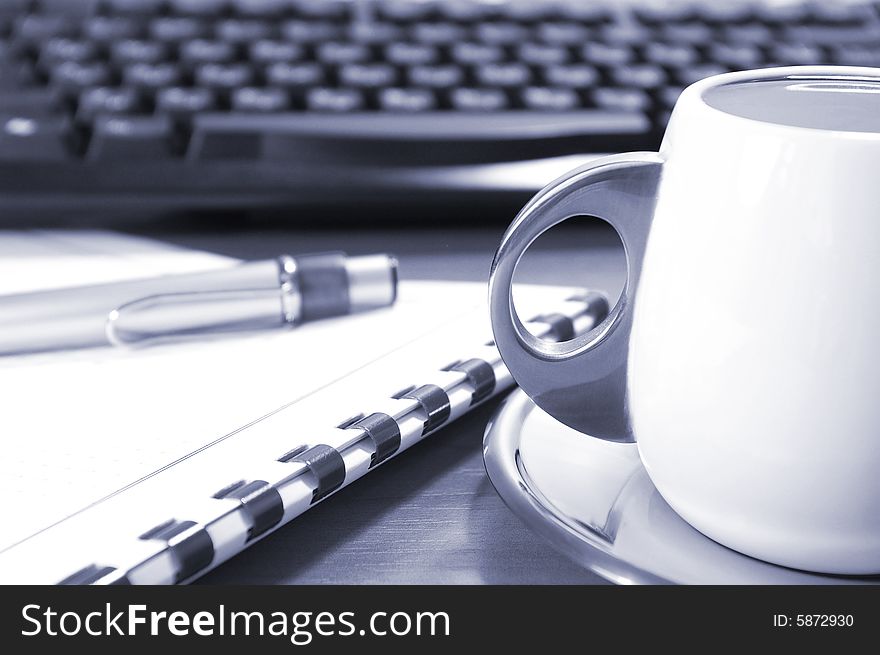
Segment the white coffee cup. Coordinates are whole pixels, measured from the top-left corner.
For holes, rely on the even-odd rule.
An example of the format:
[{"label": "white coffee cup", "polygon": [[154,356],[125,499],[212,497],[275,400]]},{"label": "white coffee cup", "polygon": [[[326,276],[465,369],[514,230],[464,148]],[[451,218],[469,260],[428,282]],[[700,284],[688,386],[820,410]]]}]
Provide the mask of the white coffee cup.
[{"label": "white coffee cup", "polygon": [[[558,179],[536,195],[511,224],[496,254],[490,285],[491,316],[497,345],[512,375],[539,406],[567,425],[594,436],[617,441],[636,441],[645,467],[661,495],[685,519],[704,534],[737,551],[781,565],[827,573],[872,574],[880,572],[880,184],[880,68],[794,67],[732,73],[705,79],[686,89],[676,103],[659,153],[634,153],[601,158]],[[620,300],[593,331],[558,345],[531,336],[517,316],[510,293],[516,263],[540,233],[576,214],[598,216],[617,228],[626,250],[629,276]]]}]

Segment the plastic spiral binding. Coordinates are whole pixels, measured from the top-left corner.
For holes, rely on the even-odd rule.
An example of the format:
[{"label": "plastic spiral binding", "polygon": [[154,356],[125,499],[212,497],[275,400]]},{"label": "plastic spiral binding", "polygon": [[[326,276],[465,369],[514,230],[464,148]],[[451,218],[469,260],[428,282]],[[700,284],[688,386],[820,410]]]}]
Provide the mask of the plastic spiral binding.
[{"label": "plastic spiral binding", "polygon": [[[302,443],[280,456],[271,471],[276,472],[275,478],[244,476],[210,496],[215,504],[211,515],[194,520],[186,517],[172,517],[164,523],[149,529],[137,538],[158,545],[148,558],[128,563],[92,562],[62,580],[58,584],[91,585],[116,584],[164,584],[191,581],[292,519],[464,413],[514,384],[493,343],[488,342],[483,356],[453,362],[438,370],[451,374],[443,385],[431,383],[411,385],[389,397],[394,403],[395,410],[357,415],[337,424],[340,444]],[[591,328],[605,317],[608,304],[600,293],[587,292],[569,298],[562,312],[537,316],[526,324],[540,338],[564,341]],[[307,497],[291,496],[291,482],[306,479],[310,493]],[[372,445],[372,452],[365,462],[355,461],[355,450],[361,451],[365,443]]]}]

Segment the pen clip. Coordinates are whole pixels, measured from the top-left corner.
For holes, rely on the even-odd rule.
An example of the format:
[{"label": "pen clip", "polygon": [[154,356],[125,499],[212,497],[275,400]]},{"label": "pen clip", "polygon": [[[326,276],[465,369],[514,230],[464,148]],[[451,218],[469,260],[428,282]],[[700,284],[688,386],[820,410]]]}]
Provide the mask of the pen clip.
[{"label": "pen clip", "polygon": [[283,288],[270,288],[169,293],[147,296],[122,304],[108,314],[105,325],[106,338],[111,345],[119,347],[131,347],[184,338],[274,328],[289,324],[284,311]]}]

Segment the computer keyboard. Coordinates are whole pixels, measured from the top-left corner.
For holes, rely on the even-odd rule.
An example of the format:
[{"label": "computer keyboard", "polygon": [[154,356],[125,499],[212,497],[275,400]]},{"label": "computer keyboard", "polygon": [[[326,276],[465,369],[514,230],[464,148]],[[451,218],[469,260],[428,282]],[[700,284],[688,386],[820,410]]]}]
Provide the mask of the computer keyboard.
[{"label": "computer keyboard", "polygon": [[778,65],[826,63],[880,66],[880,5],[865,3],[751,5],[740,2],[658,5],[581,2],[547,2],[264,0],[11,0],[0,5],[0,205],[8,210],[157,208],[190,209],[309,206],[344,207],[371,201],[420,204],[533,191],[584,154],[656,148],[671,108],[682,88],[703,77],[725,71]]}]

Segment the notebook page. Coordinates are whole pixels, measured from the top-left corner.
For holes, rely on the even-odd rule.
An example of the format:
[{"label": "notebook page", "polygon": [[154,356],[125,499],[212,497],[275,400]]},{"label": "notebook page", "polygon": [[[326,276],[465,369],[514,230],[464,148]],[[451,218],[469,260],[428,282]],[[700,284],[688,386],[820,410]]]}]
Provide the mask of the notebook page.
[{"label": "notebook page", "polygon": [[[5,398],[2,425],[4,457],[0,459],[0,490],[5,500],[0,513],[0,551],[261,417],[298,400],[446,323],[485,307],[485,287],[476,283],[401,283],[398,303],[392,308],[304,325],[297,329],[263,332],[214,340],[162,345],[140,350],[105,348],[0,358],[0,397]],[[5,293],[56,285],[59,269],[78,284],[230,265],[231,260],[106,233],[66,234],[37,232],[0,234],[0,279]]]},{"label": "notebook page", "polygon": [[102,231],[76,231],[33,230],[29,231],[0,231],[0,294],[18,293],[148,277],[161,274],[186,273],[228,266],[237,260],[223,256],[181,248],[149,239]]},{"label": "notebook page", "polygon": [[[485,285],[478,283],[413,283],[402,286],[403,294],[434,297],[437,302],[430,308],[421,305],[418,311],[434,315],[433,326],[414,340],[312,393],[255,422],[125,490],[0,553],[0,582],[55,583],[89,562],[118,565],[135,561],[153,546],[136,538],[151,528],[171,518],[198,520],[200,513],[218,502],[210,497],[234,481],[268,478],[279,457],[303,444],[335,443],[341,438],[335,427],[353,415],[390,410],[390,398],[398,391],[411,385],[444,384],[444,378],[462,375],[441,371],[445,364],[473,357],[488,360],[498,357],[494,349],[486,344],[492,334],[485,306]],[[525,314],[541,313],[572,294],[572,289],[523,286],[520,290],[521,308]],[[463,315],[445,313],[452,304],[469,307]],[[496,383],[503,388],[509,384],[509,373],[501,371]]]}]

